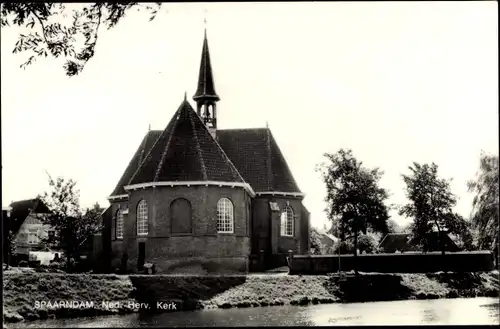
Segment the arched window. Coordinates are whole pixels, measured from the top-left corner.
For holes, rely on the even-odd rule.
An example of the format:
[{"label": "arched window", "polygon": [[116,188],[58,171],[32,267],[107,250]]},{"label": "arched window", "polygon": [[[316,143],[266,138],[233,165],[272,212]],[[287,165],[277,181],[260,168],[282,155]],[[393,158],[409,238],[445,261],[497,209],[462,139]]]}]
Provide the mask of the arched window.
[{"label": "arched window", "polygon": [[291,207],[287,205],[283,210],[281,214],[281,235],[284,236],[293,236],[294,230],[294,215],[293,211]]},{"label": "arched window", "polygon": [[141,200],[138,204],[137,209],[137,235],[147,235],[148,233],[148,208],[147,203],[145,200]]},{"label": "arched window", "polygon": [[119,209],[116,214],[115,225],[115,233],[116,239],[123,239],[124,227],[124,220],[123,211]]},{"label": "arched window", "polygon": [[217,233],[234,233],[234,211],[232,202],[227,198],[221,198],[217,204]]},{"label": "arched window", "polygon": [[184,233],[192,233],[192,223],[191,206],[190,202],[186,199],[182,198],[178,198],[173,201],[170,206],[171,224],[171,234]]}]

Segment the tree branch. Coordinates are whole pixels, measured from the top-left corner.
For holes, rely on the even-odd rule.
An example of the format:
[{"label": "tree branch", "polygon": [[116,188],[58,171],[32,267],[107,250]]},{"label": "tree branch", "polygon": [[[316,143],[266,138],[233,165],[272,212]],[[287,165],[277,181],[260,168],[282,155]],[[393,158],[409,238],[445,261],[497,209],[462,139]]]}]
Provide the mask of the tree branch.
[{"label": "tree branch", "polygon": [[46,32],[45,31],[46,29],[42,19],[40,17],[34,10],[29,10],[29,13],[33,14],[40,24],[42,28],[42,35],[50,51],[50,47],[54,44],[50,42],[49,42],[46,36]]}]

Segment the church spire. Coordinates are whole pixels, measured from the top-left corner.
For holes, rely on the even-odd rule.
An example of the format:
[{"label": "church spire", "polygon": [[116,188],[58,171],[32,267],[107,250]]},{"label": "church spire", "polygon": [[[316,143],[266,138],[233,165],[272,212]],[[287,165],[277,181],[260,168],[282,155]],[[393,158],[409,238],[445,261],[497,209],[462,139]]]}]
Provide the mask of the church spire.
[{"label": "church spire", "polygon": [[214,82],[207,39],[206,29],[205,27],[205,32],[202,50],[202,53],[200,66],[197,90],[193,98],[196,102],[206,100],[218,101],[219,97],[216,92]]},{"label": "church spire", "polygon": [[215,132],[217,128],[216,102],[220,100],[220,99],[215,90],[215,88],[209,51],[206,30],[205,28],[201,59],[198,82],[197,90],[193,98],[197,105],[197,112],[213,136],[215,136]]}]

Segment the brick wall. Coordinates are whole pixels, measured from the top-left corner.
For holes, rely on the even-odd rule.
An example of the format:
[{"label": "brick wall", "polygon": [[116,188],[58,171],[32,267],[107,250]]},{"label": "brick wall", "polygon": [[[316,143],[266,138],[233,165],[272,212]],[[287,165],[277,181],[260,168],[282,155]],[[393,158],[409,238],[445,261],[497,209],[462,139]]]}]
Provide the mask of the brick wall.
[{"label": "brick wall", "polygon": [[[126,252],[128,256],[128,265],[131,270],[137,268],[137,251],[139,242],[145,242],[146,250],[146,261],[156,263],[160,271],[164,272],[184,266],[189,267],[202,267],[208,271],[215,271],[229,270],[246,271],[250,249],[249,235],[250,235],[249,212],[247,208],[250,200],[248,194],[241,188],[201,186],[185,187],[160,187],[137,190],[130,193],[128,202],[114,202],[112,208],[113,217],[120,206],[128,206],[129,212],[124,221],[124,237],[123,242],[118,240],[114,237],[114,220],[111,221],[112,243],[112,264],[119,264],[123,253]],[[171,229],[170,203],[177,198],[185,198],[191,203],[192,211],[192,226],[193,230],[191,234],[172,234]],[[217,233],[216,224],[217,212],[217,201],[224,196],[232,200],[234,211],[234,233]],[[136,222],[137,204],[144,199],[148,205],[148,235],[143,237],[136,234],[137,230]]]},{"label": "brick wall", "polygon": [[[128,201],[112,202],[111,210],[112,218],[107,225],[111,240],[111,249],[110,256],[112,269],[119,267],[124,252],[128,257],[128,266],[131,270],[137,268],[137,251],[139,242],[146,242],[146,262],[155,262],[163,273],[183,267],[201,267],[208,271],[219,271],[228,270],[243,271],[248,269],[248,257],[250,253],[258,255],[260,250],[271,252],[274,243],[274,253],[287,253],[289,249],[300,254],[307,254],[309,243],[308,229],[309,225],[309,214],[302,204],[301,198],[285,197],[257,197],[252,199],[242,188],[193,186],[195,187],[165,187],[149,188],[132,191]],[[192,205],[192,234],[171,234],[170,203],[177,198],[186,198]],[[234,234],[217,234],[216,229],[216,212],[217,202],[222,197],[227,197],[232,201],[234,209]],[[294,237],[283,237],[280,233],[280,213],[271,214],[269,201],[277,202],[281,210],[288,203],[295,213]],[[137,205],[143,198],[148,204],[148,220],[149,224],[147,237],[138,237],[136,222]],[[118,208],[129,209],[129,214],[124,216],[124,240],[117,240],[115,236],[115,218]]]},{"label": "brick wall", "polygon": [[[267,197],[261,196],[254,199],[252,204],[253,218],[252,216],[253,223],[252,254],[258,254],[260,250],[268,250],[274,254],[279,253],[287,253],[290,249],[297,253],[303,254],[307,253],[309,243],[308,234],[309,217],[307,211],[303,206],[300,198],[292,197]],[[288,203],[293,210],[295,216],[294,221],[294,233],[293,237],[281,236],[281,226],[280,213],[276,212],[271,212],[269,202],[276,202],[282,211]]]}]

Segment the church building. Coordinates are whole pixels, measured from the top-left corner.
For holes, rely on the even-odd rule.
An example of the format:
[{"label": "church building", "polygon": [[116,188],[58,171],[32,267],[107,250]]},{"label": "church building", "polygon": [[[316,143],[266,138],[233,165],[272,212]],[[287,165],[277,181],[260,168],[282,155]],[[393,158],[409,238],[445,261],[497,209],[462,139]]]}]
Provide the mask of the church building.
[{"label": "church building", "polygon": [[204,271],[208,272],[248,272],[256,263],[265,262],[267,268],[284,264],[284,260],[289,250],[296,254],[307,254],[309,250],[309,213],[302,203],[304,195],[299,188],[269,128],[229,129],[218,129],[217,122],[218,116],[224,114],[217,111],[217,104],[220,99],[215,87],[207,39],[205,30],[197,90],[193,98],[193,107],[185,96],[164,130],[148,131],[108,199],[111,205],[106,213],[103,243],[113,269],[125,264],[128,270],[141,270],[145,262],[153,263],[160,273]]}]

